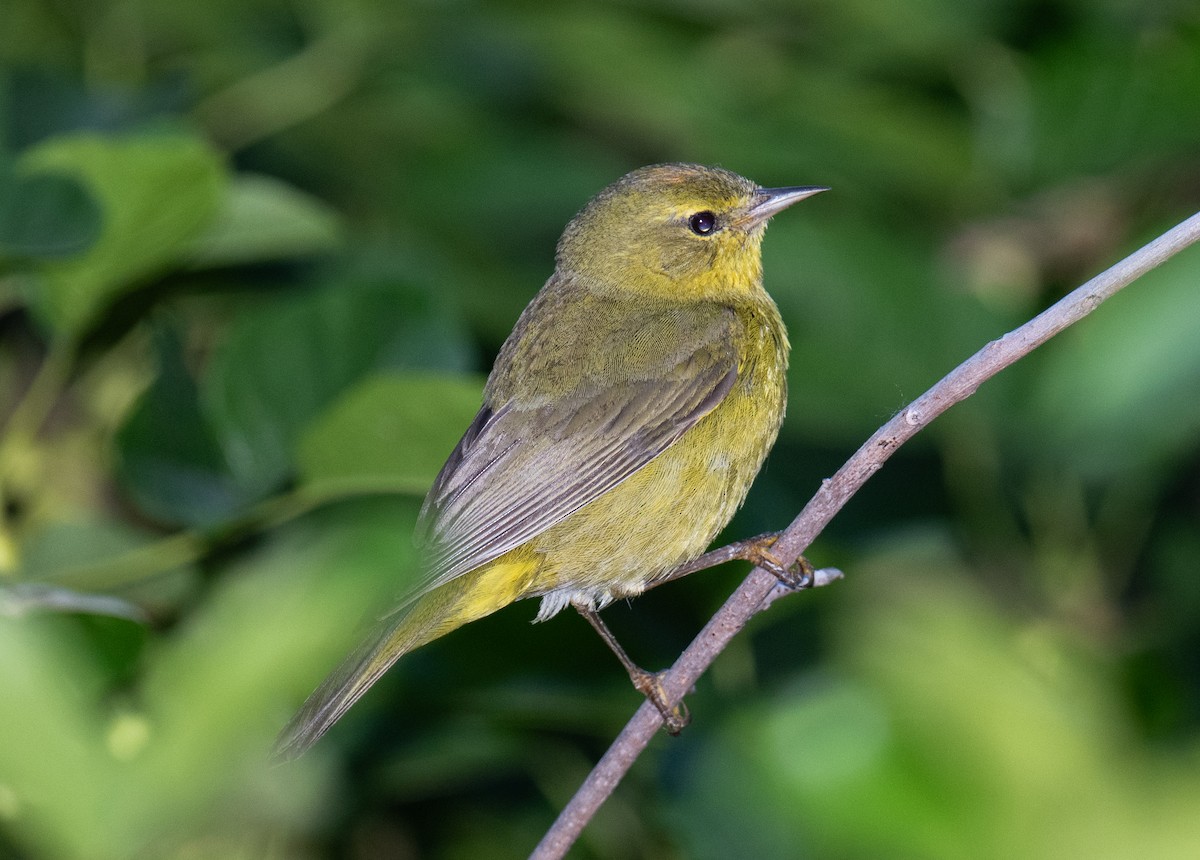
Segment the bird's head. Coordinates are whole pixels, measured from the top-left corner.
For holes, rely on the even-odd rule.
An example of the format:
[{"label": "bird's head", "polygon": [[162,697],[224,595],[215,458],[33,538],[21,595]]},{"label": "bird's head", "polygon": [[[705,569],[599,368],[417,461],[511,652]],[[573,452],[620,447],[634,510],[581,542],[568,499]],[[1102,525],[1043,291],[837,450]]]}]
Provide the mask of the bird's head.
[{"label": "bird's head", "polygon": [[813,186],[764,188],[728,170],[690,164],[662,164],[636,169],[597,194],[568,225],[557,248],[558,273],[583,279],[592,289],[621,291],[630,290],[680,299],[709,297],[755,288],[761,284],[761,240],[769,217],[796,202],[826,189]]}]

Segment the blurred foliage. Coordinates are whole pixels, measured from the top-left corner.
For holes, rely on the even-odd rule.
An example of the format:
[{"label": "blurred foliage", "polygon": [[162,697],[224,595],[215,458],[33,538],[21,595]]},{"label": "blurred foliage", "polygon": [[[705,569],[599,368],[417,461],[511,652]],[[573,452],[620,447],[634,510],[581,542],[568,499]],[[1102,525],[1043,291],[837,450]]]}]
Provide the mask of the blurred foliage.
[{"label": "blurred foliage", "polygon": [[[514,606],[407,657],[310,756],[284,768],[266,762],[273,732],[419,566],[409,538],[423,492],[472,415],[490,358],[550,269],[557,233],[588,197],[633,166],[666,159],[719,163],[769,185],[823,183],[836,189],[778,219],[765,242],[766,275],[794,338],[789,416],[780,441],[730,537],[779,528],[879,423],[970,353],[1197,208],[1200,181],[1200,15],[1191,4],[1127,2],[733,2],[409,4],[366,0],[217,0],[202,4],[6,0],[0,7],[0,787],[0,857],[516,857],[527,853],[638,702],[617,665],[578,618],[529,628],[534,606]],[[836,587],[779,603],[728,651],[691,698],[693,726],[652,746],[582,838],[578,857],[1192,857],[1200,840],[1200,576],[1200,254],[1192,250],[1158,270],[939,420],[872,480],[810,554],[849,573]],[[630,651],[649,667],[669,663],[738,579],[726,569],[669,586],[605,613]]]}]

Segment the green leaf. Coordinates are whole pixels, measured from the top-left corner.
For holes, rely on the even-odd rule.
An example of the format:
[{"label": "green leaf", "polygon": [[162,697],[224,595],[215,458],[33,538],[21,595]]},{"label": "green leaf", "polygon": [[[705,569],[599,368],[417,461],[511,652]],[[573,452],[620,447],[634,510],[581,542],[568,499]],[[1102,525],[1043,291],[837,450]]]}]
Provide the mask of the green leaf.
[{"label": "green leaf", "polygon": [[25,257],[55,258],[72,256],[85,250],[94,243],[101,231],[101,215],[97,203],[79,181],[68,177],[42,174],[20,175],[8,170],[6,165],[0,163],[0,258]]},{"label": "green leaf", "polygon": [[[167,541],[121,521],[92,516],[88,518],[53,520],[34,530],[22,541],[19,573],[22,584],[55,589],[45,592],[44,605],[67,604],[66,595],[73,594],[120,591],[120,597],[142,607],[176,607],[193,585],[190,547],[178,537]],[[96,612],[79,604],[73,609],[67,605],[68,611]],[[37,592],[17,592],[19,598],[26,599]]]},{"label": "green leaf", "polygon": [[160,373],[135,406],[115,437],[118,456],[117,474],[122,486],[141,511],[159,522],[205,527],[231,518],[255,498],[241,490],[230,471],[221,448],[200,406],[196,384],[184,365],[178,337],[170,329],[160,328],[157,333]]},{"label": "green leaf", "polygon": [[17,620],[0,617],[0,769],[6,813],[4,847],[15,837],[39,850],[28,856],[116,858],[163,855],[159,845],[180,846],[202,834],[219,833],[212,857],[255,856],[255,850],[230,847],[230,821],[240,818],[238,809],[254,809],[258,818],[246,827],[246,845],[258,844],[251,829],[266,820],[272,832],[292,831],[334,800],[313,779],[321,765],[319,753],[284,769],[272,764],[266,752],[285,713],[353,643],[355,620],[378,611],[382,596],[413,575],[414,553],[408,538],[417,505],[390,499],[384,504],[358,504],[314,517],[318,528],[295,528],[282,536],[275,534],[213,584],[198,609],[146,648],[135,697],[116,690],[87,630],[97,625],[43,614]]},{"label": "green leaf", "polygon": [[78,258],[44,264],[30,300],[41,318],[58,331],[74,335],[85,329],[116,296],[178,263],[193,239],[212,221],[224,191],[226,176],[221,157],[200,139],[178,134],[119,137],[84,134],[53,139],[26,154],[20,165],[27,171],[68,177],[80,181],[99,203],[104,221],[100,239]]},{"label": "green leaf", "polygon": [[233,472],[244,491],[261,494],[278,487],[292,471],[294,445],[312,420],[348,387],[372,371],[403,367],[460,370],[470,352],[458,323],[426,294],[398,285],[335,283],[288,299],[271,301],[239,314],[225,340],[215,354],[202,387],[202,401]]},{"label": "green leaf", "polygon": [[241,174],[233,177],[215,222],[191,244],[191,263],[196,268],[251,263],[331,250],[340,243],[341,225],[338,216],[321,201],[271,177]]},{"label": "green leaf", "polygon": [[[35,814],[49,832],[42,842],[48,855],[67,856],[83,854],[82,840],[76,839],[73,852],[67,845],[72,839],[67,831],[76,827],[91,827],[87,851],[112,856],[113,846],[101,837],[108,816],[100,812],[101,792],[92,780],[117,778],[117,766],[102,744],[102,719],[94,700],[104,678],[99,666],[89,656],[77,631],[61,619],[43,617],[15,620],[0,618],[0,677],[6,694],[0,698],[0,716],[6,728],[6,742],[0,742],[0,768],[4,771],[6,784],[17,797],[54,798],[47,816],[40,807]],[[64,770],[46,759],[43,744],[55,737],[60,750],[70,757],[76,776],[69,778]]]},{"label": "green leaf", "polygon": [[480,378],[425,374],[371,376],[356,386],[317,420],[299,441],[296,455],[301,480],[316,492],[336,494],[380,489],[423,496],[461,435],[479,409],[484,381]]},{"label": "green leaf", "polygon": [[22,579],[52,582],[63,571],[122,555],[144,543],[145,538],[136,534],[129,527],[110,521],[90,520],[54,521],[37,530],[22,543],[20,573]]}]

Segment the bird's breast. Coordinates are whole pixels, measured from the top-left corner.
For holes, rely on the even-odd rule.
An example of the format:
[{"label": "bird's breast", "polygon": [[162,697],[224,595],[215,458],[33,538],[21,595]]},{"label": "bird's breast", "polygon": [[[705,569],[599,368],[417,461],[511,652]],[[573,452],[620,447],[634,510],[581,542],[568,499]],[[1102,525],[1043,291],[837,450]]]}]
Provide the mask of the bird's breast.
[{"label": "bird's breast", "polygon": [[742,504],[777,435],[783,418],[786,398],[786,335],[774,307],[738,315],[738,379],[727,396],[670,447],[631,477],[530,542],[545,561],[531,594],[568,590],[574,598],[586,600],[593,594],[598,605],[612,598],[640,593],[649,583],[703,552]]}]

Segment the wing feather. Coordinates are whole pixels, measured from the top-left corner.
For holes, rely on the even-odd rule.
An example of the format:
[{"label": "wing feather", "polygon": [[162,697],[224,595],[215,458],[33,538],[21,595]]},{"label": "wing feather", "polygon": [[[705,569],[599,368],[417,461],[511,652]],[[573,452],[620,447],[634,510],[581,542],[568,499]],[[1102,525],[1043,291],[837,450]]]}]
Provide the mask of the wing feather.
[{"label": "wing feather", "polygon": [[735,319],[722,308],[714,308],[682,319],[677,308],[657,319],[650,317],[643,324],[643,352],[622,378],[618,365],[610,365],[600,379],[581,376],[573,392],[558,398],[511,396],[502,403],[486,401],[436,479],[423,506],[418,534],[427,554],[427,575],[410,600],[471,570],[530,540],[629,477],[659,455],[721,402],[737,380],[737,358],[733,342]]}]

